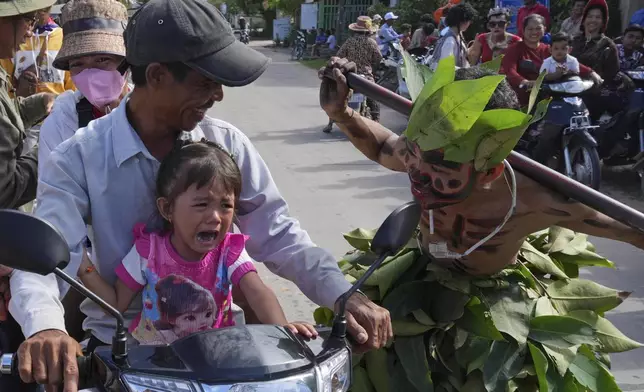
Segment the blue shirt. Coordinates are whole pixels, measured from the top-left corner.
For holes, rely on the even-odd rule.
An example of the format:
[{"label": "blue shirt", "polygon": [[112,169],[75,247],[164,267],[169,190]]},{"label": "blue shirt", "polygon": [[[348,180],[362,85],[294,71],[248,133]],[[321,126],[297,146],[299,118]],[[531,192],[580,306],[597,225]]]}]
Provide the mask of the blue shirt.
[{"label": "blue shirt", "polygon": [[630,23],[631,24],[637,24],[641,26],[644,26],[644,8],[640,8],[639,10],[635,12],[631,18]]},{"label": "blue shirt", "polygon": [[[115,269],[132,248],[134,224],[147,222],[156,214],[155,199],[155,181],[160,162],[151,155],[127,119],[125,107],[127,99],[123,99],[119,107],[108,115],[93,121],[54,149],[39,176],[36,215],[50,222],[63,234],[71,250],[71,261],[64,271],[75,277],[80,266],[82,245],[88,233],[87,225],[93,226],[92,258],[103,278],[111,284],[116,281]],[[218,143],[233,155],[242,175],[242,191],[238,205],[237,226],[250,238],[245,247],[252,258],[265,263],[275,273],[296,283],[306,296],[318,304],[331,307],[339,296],[350,288],[331,253],[315,246],[298,221],[288,215],[288,206],[281,196],[265,163],[246,136],[230,124],[206,117],[193,131],[184,135],[194,140],[207,139]],[[10,311],[27,337],[46,329],[66,330],[60,299],[68,289],[67,285],[57,281],[53,273],[45,277],[16,270],[10,280],[12,296]],[[87,299],[80,308],[88,317],[83,326],[103,342],[110,342],[116,321]],[[125,316],[131,320],[140,310],[140,300],[135,300]]]}]

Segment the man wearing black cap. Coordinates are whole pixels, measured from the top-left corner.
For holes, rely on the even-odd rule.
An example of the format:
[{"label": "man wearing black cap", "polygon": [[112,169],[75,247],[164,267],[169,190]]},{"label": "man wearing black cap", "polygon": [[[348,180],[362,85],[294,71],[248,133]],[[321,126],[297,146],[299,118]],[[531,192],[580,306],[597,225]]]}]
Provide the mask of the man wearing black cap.
[{"label": "man wearing black cap", "polygon": [[[199,140],[204,137],[221,145],[233,155],[242,173],[243,182],[238,213],[238,226],[250,239],[246,245],[249,254],[280,275],[295,282],[306,295],[320,305],[333,306],[336,299],[350,287],[330,253],[315,246],[296,220],[288,216],[288,210],[265,164],[246,136],[230,124],[206,117],[206,112],[214,103],[223,100],[222,86],[244,86],[256,80],[266,69],[269,61],[266,57],[236,40],[228,23],[216,8],[203,0],[150,0],[134,15],[125,31],[126,57],[135,87],[132,93],[110,114],[92,122],[54,150],[39,179],[37,215],[49,221],[63,233],[71,250],[71,261],[66,271],[71,274],[77,274],[88,223],[93,227],[93,257],[103,278],[113,282],[115,268],[130,249],[132,242],[132,229],[136,223],[146,222],[155,211],[154,184],[160,161],[174,146],[179,136]],[[11,278],[12,298],[10,310],[29,338],[19,351],[21,377],[25,380],[48,384],[61,382],[61,369],[65,369],[65,392],[77,389],[76,344],[65,332],[63,314],[59,300],[68,288],[52,276],[44,277],[17,271]],[[349,299],[349,328],[356,340],[367,348],[382,347],[392,334],[389,314],[359,293]],[[90,348],[110,342],[115,322],[92,303],[85,303],[80,309],[88,316],[83,327],[91,333]],[[126,313],[127,319],[139,312],[136,308]]]}]

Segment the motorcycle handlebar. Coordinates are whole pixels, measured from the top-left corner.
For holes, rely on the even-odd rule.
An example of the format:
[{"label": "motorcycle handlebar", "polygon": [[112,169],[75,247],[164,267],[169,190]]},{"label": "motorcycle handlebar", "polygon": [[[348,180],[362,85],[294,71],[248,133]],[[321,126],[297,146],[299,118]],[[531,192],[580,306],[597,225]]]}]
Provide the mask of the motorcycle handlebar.
[{"label": "motorcycle handlebar", "polygon": [[[19,365],[18,358],[17,354],[3,354],[0,358],[0,376],[4,375],[9,376],[19,376],[18,365]],[[77,364],[79,372],[79,380],[83,380],[90,372],[91,368],[91,357],[87,356],[78,356],[77,359]]]}]

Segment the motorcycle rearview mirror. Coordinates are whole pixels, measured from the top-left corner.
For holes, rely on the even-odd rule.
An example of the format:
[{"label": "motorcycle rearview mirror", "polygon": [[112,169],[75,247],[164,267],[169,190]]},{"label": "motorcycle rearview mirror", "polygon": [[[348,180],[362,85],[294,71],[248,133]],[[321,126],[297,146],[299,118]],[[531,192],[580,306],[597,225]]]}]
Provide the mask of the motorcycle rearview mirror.
[{"label": "motorcycle rearview mirror", "polygon": [[387,257],[394,255],[404,247],[412,237],[419,223],[421,212],[421,205],[417,202],[413,201],[405,204],[399,207],[388,216],[379,228],[371,242],[371,251],[379,256],[368,269],[361,278],[357,280],[349,290],[338,298],[336,302],[338,311],[335,315],[331,333],[331,337],[339,339],[344,339],[346,335],[347,324],[345,316],[346,304],[348,300],[376,270]]},{"label": "motorcycle rearview mirror", "polygon": [[0,214],[0,264],[18,270],[39,274],[44,276],[53,273],[66,282],[73,288],[100,306],[117,320],[117,326],[112,345],[112,355],[116,361],[124,360],[127,356],[127,343],[124,325],[124,319],[121,313],[62,270],[70,263],[70,251],[66,241],[60,232],[53,225],[37,216],[13,210],[1,209]]}]

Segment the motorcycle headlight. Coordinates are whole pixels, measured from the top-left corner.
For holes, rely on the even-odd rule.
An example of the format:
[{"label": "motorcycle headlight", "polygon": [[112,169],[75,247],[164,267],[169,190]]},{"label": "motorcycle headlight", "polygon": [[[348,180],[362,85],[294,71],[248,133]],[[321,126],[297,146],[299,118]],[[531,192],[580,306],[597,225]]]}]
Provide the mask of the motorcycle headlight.
[{"label": "motorcycle headlight", "polygon": [[169,378],[154,376],[150,376],[142,374],[127,373],[122,376],[122,379],[130,392],[200,392],[200,388],[192,382],[184,380]]},{"label": "motorcycle headlight", "polygon": [[346,392],[350,386],[351,376],[351,364],[348,350],[344,350],[319,364],[314,370],[281,379],[269,381],[252,383],[240,383],[224,385],[214,385],[200,384],[185,380],[133,373],[123,374],[122,379],[130,392],[244,392],[248,391],[263,392]]},{"label": "motorcycle headlight", "polygon": [[319,366],[319,379],[318,390],[321,392],[346,392],[349,388],[351,381],[351,364],[349,352],[348,350],[344,350],[323,362]]}]

